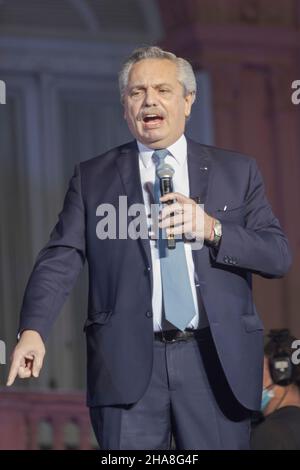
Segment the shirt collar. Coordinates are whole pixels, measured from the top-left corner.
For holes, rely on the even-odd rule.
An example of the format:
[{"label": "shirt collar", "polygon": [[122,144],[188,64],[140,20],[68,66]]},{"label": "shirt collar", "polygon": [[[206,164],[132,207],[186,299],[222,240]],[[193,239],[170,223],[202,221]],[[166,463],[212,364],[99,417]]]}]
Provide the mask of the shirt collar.
[{"label": "shirt collar", "polygon": [[[178,165],[183,165],[186,159],[187,155],[187,142],[184,134],[182,134],[180,138],[168,147],[167,148],[172,156],[174,157]],[[137,140],[137,143],[139,151],[139,155],[142,162],[145,168],[148,168],[151,164],[152,160],[152,156],[154,152],[154,150],[148,147],[142,143]]]}]

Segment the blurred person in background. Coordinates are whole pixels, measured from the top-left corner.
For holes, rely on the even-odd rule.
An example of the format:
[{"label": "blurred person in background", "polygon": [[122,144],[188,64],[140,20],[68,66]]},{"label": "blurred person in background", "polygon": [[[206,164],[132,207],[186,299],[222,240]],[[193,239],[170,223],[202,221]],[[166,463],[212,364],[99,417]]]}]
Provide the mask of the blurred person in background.
[{"label": "blurred person in background", "polygon": [[261,418],[253,427],[251,438],[251,448],[254,450],[300,450],[300,358],[299,343],[294,336],[291,335],[288,329],[270,330],[265,347],[262,402],[261,405]]}]

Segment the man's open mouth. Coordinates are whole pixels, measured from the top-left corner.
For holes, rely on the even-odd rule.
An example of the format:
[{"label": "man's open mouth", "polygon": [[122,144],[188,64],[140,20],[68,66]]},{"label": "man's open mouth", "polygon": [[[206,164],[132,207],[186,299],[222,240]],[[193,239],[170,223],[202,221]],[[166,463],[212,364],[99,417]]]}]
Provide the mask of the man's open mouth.
[{"label": "man's open mouth", "polygon": [[164,119],[161,115],[153,114],[148,114],[150,115],[145,115],[143,118],[143,122],[147,124],[160,124],[163,120]]}]

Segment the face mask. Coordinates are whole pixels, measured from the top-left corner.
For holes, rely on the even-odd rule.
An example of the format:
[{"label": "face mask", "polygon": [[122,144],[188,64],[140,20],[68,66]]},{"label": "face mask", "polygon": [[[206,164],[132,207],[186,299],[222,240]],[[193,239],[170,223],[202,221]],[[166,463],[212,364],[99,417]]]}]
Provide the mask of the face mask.
[{"label": "face mask", "polygon": [[269,403],[271,400],[275,395],[273,391],[274,390],[271,390],[264,388],[262,394],[261,407],[261,411],[263,411]]}]

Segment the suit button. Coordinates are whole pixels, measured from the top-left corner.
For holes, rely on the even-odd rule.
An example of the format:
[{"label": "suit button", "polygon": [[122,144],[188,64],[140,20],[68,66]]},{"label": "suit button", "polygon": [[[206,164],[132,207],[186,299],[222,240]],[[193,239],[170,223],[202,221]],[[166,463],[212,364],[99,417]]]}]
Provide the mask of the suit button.
[{"label": "suit button", "polygon": [[146,314],[147,317],[150,318],[152,317],[152,312],[151,311],[147,311]]},{"label": "suit button", "polygon": [[151,272],[151,267],[149,266],[147,266],[145,270],[145,273],[148,274]]}]

